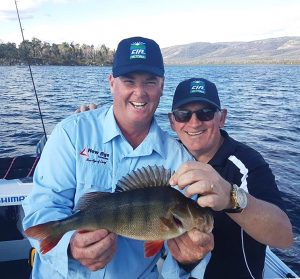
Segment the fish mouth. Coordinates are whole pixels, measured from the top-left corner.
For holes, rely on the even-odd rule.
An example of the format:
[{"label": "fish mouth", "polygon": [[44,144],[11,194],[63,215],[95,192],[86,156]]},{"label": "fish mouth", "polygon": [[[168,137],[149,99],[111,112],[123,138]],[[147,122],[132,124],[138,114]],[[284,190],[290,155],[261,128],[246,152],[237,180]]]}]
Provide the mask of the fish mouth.
[{"label": "fish mouth", "polygon": [[130,101],[130,104],[136,109],[143,109],[146,105],[148,103],[144,102],[136,102]]},{"label": "fish mouth", "polygon": [[180,220],[176,217],[173,215],[173,220],[175,224],[178,228],[183,228],[183,224],[181,220]]}]

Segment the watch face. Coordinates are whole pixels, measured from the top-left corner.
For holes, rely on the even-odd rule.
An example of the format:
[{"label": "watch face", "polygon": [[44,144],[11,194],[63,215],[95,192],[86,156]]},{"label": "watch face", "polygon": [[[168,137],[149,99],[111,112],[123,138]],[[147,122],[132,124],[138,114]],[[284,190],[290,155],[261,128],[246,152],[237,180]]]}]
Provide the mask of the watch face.
[{"label": "watch face", "polygon": [[237,200],[240,208],[244,209],[247,205],[247,195],[245,191],[242,189],[240,187],[237,191]]},{"label": "watch face", "polygon": [[247,200],[248,200],[246,192],[241,188],[234,184],[232,184],[231,197],[231,201],[232,207],[227,209],[222,210],[227,213],[241,213],[243,210],[247,205]]}]

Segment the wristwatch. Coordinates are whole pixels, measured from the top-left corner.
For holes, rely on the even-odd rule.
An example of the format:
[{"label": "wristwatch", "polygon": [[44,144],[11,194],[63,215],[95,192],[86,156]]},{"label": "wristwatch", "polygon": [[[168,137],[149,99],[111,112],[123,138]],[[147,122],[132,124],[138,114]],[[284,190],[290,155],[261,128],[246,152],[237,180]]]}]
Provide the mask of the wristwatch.
[{"label": "wristwatch", "polygon": [[231,208],[223,210],[225,211],[223,212],[230,213],[238,213],[242,212],[245,207],[246,209],[248,199],[247,196],[246,191],[243,189],[234,184],[231,184],[232,188],[230,193],[231,207]]}]

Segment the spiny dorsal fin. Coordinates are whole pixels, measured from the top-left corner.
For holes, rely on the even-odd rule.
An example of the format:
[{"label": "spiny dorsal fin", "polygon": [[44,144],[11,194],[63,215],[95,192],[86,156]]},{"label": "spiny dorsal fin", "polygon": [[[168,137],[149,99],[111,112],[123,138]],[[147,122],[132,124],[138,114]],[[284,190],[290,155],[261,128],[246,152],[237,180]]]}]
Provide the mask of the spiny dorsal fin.
[{"label": "spiny dorsal fin", "polygon": [[149,166],[138,169],[131,172],[127,175],[121,178],[117,183],[115,192],[119,192],[128,191],[139,188],[155,187],[159,186],[161,187],[165,186],[169,186],[169,180],[173,173],[170,169],[166,169],[162,166],[153,165],[155,166]]},{"label": "spiny dorsal fin", "polygon": [[84,194],[79,200],[75,207],[75,211],[82,210],[86,209],[92,206],[93,206],[93,204],[97,205],[103,198],[104,197],[111,194],[112,193],[106,192],[91,192]]}]

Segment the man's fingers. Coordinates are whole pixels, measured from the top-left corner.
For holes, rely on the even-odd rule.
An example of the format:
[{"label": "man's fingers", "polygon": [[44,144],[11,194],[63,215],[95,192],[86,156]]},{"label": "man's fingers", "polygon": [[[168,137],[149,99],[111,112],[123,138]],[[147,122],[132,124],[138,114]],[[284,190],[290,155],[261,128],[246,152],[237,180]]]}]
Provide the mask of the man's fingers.
[{"label": "man's fingers", "polygon": [[116,238],[117,236],[113,233],[109,233],[105,230],[99,230],[91,232],[85,232],[77,233],[70,243],[70,254],[73,258],[77,260],[83,265],[93,271],[102,268],[109,262],[110,262],[116,250]]},{"label": "man's fingers", "polygon": [[100,241],[91,246],[90,249],[91,257],[95,258],[100,256],[105,258],[110,253],[114,253],[115,249],[115,242],[116,238],[115,234],[111,233],[108,235]]},{"label": "man's fingers", "polygon": [[88,105],[90,110],[96,109],[97,107],[97,105],[93,103]]},{"label": "man's fingers", "polygon": [[174,173],[170,179],[170,185],[177,185],[182,189],[188,185],[198,181],[203,181],[201,180],[207,179],[207,164],[205,164],[200,162],[190,161],[189,161],[183,164],[182,164],[180,168]]},{"label": "man's fingers", "polygon": [[214,246],[214,242],[213,235],[204,233],[194,228],[193,230],[176,238],[172,239],[167,242],[170,251],[173,257],[178,261],[184,264],[196,262],[203,258],[206,254],[212,250]]},{"label": "man's fingers", "polygon": [[198,244],[202,239],[203,241],[203,232],[202,234],[199,230],[195,229],[191,229],[193,230],[187,232],[188,235],[192,242],[196,243]]},{"label": "man's fingers", "polygon": [[215,188],[213,184],[209,181],[205,180],[200,180],[196,182],[192,184],[191,184],[187,187],[185,192],[185,196],[190,197],[194,195],[206,195],[215,193],[213,192]]},{"label": "man's fingers", "polygon": [[95,243],[101,240],[107,236],[109,234],[107,230],[98,230],[94,231],[78,231],[74,238],[74,243],[76,246],[81,248],[86,247]]},{"label": "man's fingers", "polygon": [[213,237],[212,233],[204,233],[196,229],[193,229],[187,233],[192,242],[196,245],[206,246],[212,242],[213,238]]},{"label": "man's fingers", "polygon": [[78,113],[90,110],[93,110],[97,108],[97,105],[93,103],[86,105],[82,105],[74,111],[76,112],[74,113]]},{"label": "man's fingers", "polygon": [[178,185],[178,181],[183,175],[192,170],[195,169],[196,166],[198,166],[194,164],[199,162],[192,161],[188,161],[188,162],[183,163],[179,168],[172,176],[170,179],[170,185],[175,186],[173,185]]},{"label": "man's fingers", "polygon": [[74,113],[78,113],[83,112],[88,110],[88,106],[86,105],[82,105],[74,111],[76,112]]},{"label": "man's fingers", "polygon": [[105,265],[111,261],[114,255],[115,251],[115,249],[110,249],[112,250],[107,251],[100,256],[102,257],[89,259],[90,258],[83,259],[81,260],[81,264],[85,266],[91,270],[91,271],[95,271],[99,269],[101,269],[105,267]]}]

